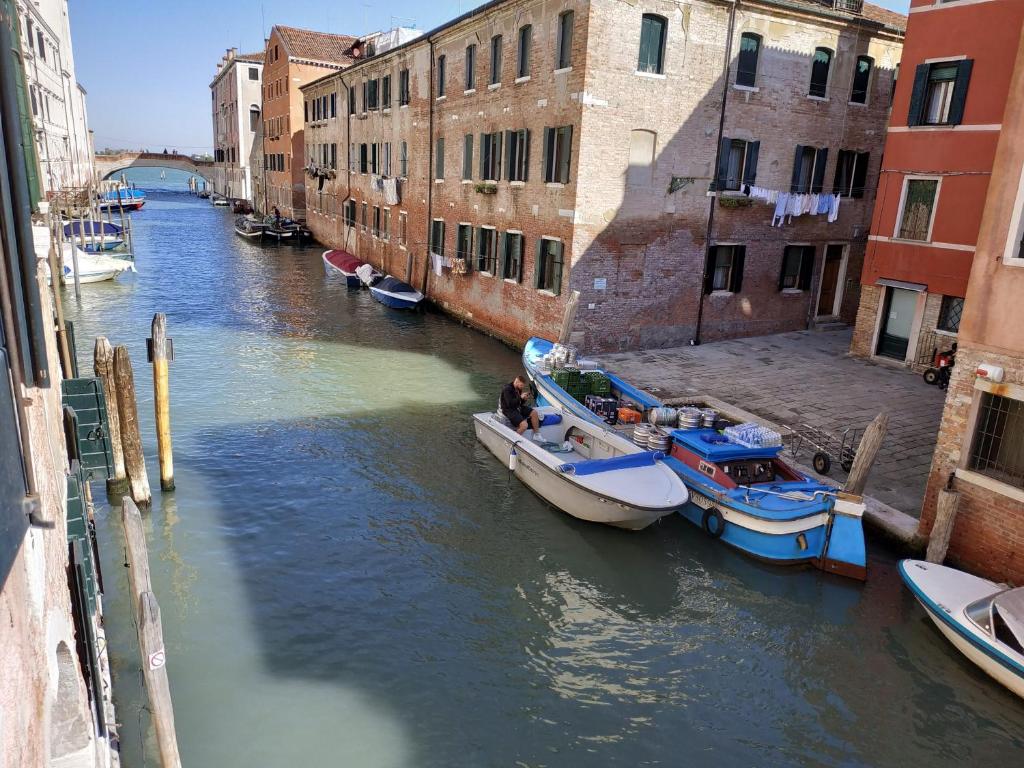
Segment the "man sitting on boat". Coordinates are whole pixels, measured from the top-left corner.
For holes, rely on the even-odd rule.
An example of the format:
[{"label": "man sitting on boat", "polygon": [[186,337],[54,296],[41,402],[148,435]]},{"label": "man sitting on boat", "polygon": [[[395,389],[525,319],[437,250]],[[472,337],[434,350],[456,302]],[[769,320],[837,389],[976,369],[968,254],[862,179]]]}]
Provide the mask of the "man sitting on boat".
[{"label": "man sitting on boat", "polygon": [[520,435],[524,434],[528,426],[532,427],[535,441],[540,439],[539,426],[539,415],[535,409],[526,404],[526,379],[522,376],[517,376],[514,380],[503,387],[500,397],[499,405],[501,413],[508,419],[512,426]]}]

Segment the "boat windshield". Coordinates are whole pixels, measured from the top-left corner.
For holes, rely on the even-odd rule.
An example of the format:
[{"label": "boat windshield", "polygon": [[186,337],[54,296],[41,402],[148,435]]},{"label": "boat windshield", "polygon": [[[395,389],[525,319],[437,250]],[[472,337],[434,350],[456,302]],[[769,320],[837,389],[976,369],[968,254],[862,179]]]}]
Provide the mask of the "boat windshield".
[{"label": "boat windshield", "polygon": [[1024,647],[1014,633],[1003,616],[1001,615],[998,607],[993,604],[992,613],[993,623],[995,628],[994,635],[997,640],[1010,648],[1019,654],[1024,655]]},{"label": "boat windshield", "polygon": [[994,595],[990,595],[968,605],[965,609],[965,613],[970,620],[988,635],[992,635],[991,620],[991,606]]}]

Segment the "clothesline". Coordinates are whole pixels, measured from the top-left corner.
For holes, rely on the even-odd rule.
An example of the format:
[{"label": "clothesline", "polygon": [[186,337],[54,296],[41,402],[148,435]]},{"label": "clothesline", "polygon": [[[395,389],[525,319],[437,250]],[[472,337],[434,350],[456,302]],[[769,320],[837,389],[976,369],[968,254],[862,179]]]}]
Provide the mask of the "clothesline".
[{"label": "clothesline", "polygon": [[793,218],[805,215],[825,215],[829,224],[837,220],[841,194],[819,193],[797,193],[785,192],[757,186],[743,185],[740,190],[751,199],[760,200],[767,204],[775,206],[771,223],[772,227],[780,227],[785,223],[791,223]]}]

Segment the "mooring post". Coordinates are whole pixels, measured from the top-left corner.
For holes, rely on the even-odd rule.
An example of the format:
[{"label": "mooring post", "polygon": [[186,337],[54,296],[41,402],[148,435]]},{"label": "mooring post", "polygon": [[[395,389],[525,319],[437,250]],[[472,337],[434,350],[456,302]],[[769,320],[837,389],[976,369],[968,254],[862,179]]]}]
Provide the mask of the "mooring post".
[{"label": "mooring post", "polygon": [[954,527],[960,499],[960,493],[952,488],[952,476],[946,487],[939,491],[937,502],[936,515],[928,541],[926,560],[930,562],[940,564],[945,560],[952,532]]},{"label": "mooring post", "polygon": [[108,494],[113,495],[124,492],[128,487],[121,435],[119,411],[113,366],[114,360],[114,351],[107,338],[101,336],[96,339],[94,350],[94,373],[101,381],[106,401],[109,425],[109,439],[113,455],[114,469],[114,477],[107,481]]},{"label": "mooring post", "polygon": [[173,454],[170,421],[168,354],[169,341],[166,334],[166,316],[162,313],[156,313],[152,322],[152,336],[150,340],[150,351],[153,370],[154,398],[161,490],[168,491],[174,490]]},{"label": "mooring post", "polygon": [[134,379],[128,351],[124,345],[118,345],[114,351],[114,373],[124,459],[131,497],[136,503],[148,506],[151,502],[151,492],[146,470],[139,425]]},{"label": "mooring post", "polygon": [[56,334],[61,365],[65,379],[73,378],[73,369],[61,297],[58,286],[59,274],[56,270],[57,258],[52,237],[48,254],[48,263],[50,271],[50,281],[53,294],[56,319]]},{"label": "mooring post", "polygon": [[843,490],[848,493],[856,495],[863,495],[868,477],[885,436],[888,424],[888,414],[884,412],[878,414],[865,430],[857,448],[855,458]]}]

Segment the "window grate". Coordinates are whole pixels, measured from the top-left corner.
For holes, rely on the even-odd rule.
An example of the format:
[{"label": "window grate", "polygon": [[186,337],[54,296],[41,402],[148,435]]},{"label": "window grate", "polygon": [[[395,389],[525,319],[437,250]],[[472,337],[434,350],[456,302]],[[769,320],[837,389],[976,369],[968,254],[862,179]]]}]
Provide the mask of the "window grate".
[{"label": "window grate", "polygon": [[968,468],[1018,488],[1024,488],[1024,402],[986,392],[982,394]]},{"label": "window grate", "polygon": [[952,296],[943,296],[940,311],[937,328],[941,330],[954,333],[958,333],[960,325],[964,302],[963,298]]}]

